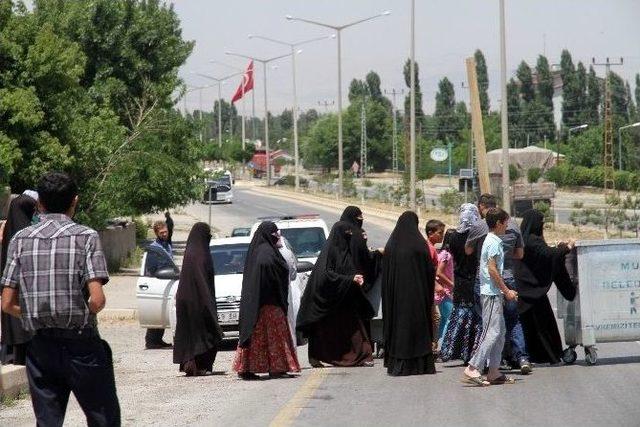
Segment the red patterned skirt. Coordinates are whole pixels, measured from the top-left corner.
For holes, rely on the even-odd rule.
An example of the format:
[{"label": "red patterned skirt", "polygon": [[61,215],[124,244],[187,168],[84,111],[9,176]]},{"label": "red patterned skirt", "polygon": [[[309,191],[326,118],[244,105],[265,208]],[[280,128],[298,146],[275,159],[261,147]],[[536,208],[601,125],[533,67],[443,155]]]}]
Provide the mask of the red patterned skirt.
[{"label": "red patterned skirt", "polygon": [[249,346],[245,348],[238,346],[233,365],[233,370],[239,373],[275,373],[300,372],[300,367],[292,340],[286,315],[280,307],[267,305],[260,308],[258,319],[253,331]]}]

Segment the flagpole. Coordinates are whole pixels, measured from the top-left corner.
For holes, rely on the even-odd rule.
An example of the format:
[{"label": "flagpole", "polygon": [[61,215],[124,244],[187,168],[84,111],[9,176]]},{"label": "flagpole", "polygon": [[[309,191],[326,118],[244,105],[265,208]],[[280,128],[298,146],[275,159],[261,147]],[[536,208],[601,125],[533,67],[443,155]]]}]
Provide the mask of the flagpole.
[{"label": "flagpole", "polygon": [[241,81],[242,89],[242,114],[241,118],[242,126],[242,149],[244,152],[245,148],[245,112],[246,114],[245,105],[245,101],[244,97],[245,93],[245,86],[247,82],[245,81],[246,73],[242,75],[242,83]]},{"label": "flagpole", "polygon": [[256,136],[256,132],[255,113],[255,89],[251,91],[252,95],[252,117],[251,121],[252,129],[252,138],[255,142]]},{"label": "flagpole", "polygon": [[222,81],[218,80],[218,134],[218,143],[219,147],[222,147],[222,117],[221,113],[222,107],[221,86]]}]

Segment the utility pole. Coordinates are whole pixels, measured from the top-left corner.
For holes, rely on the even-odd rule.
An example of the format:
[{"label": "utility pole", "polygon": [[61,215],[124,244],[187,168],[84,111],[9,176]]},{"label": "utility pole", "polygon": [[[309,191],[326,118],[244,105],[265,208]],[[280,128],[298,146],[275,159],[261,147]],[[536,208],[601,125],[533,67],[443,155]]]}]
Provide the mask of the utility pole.
[{"label": "utility pole", "polygon": [[613,135],[613,133],[611,99],[610,76],[610,69],[612,65],[623,65],[623,58],[621,57],[619,62],[612,63],[607,56],[605,63],[596,63],[595,58],[592,58],[592,64],[595,66],[605,66],[606,70],[605,83],[604,119],[604,191],[613,190],[615,186],[614,177]]},{"label": "utility pole", "polygon": [[465,60],[466,64],[470,96],[472,123],[472,134],[475,147],[476,159],[480,189],[482,193],[491,193],[487,159],[482,117],[477,77],[476,65],[474,57],[470,57]]},{"label": "utility pole", "polygon": [[361,145],[360,160],[361,178],[365,176],[367,168],[367,136],[366,113],[365,105],[366,101],[366,97],[363,97],[363,101],[361,107]]},{"label": "utility pole", "polygon": [[330,101],[326,100],[322,100],[324,101],[318,101],[318,105],[320,106],[324,106],[325,108],[325,113],[328,113],[329,109],[329,106],[333,106],[335,103],[334,99]]},{"label": "utility pole", "polygon": [[415,102],[415,15],[415,0],[411,0],[411,13],[410,32],[411,36],[410,47],[410,195],[410,207],[414,212],[416,209],[416,125]]},{"label": "utility pole", "polygon": [[397,129],[397,116],[396,99],[397,95],[401,95],[404,94],[404,90],[402,89],[398,91],[394,88],[388,91],[386,89],[383,93],[392,95],[392,118],[393,122],[392,147],[392,169],[395,175],[399,172],[398,159],[398,152]]},{"label": "utility pole", "polygon": [[499,4],[500,12],[500,38],[501,92],[501,129],[502,151],[502,202],[504,210],[511,216],[511,208],[509,166],[510,162],[509,155],[508,126],[507,99],[507,87],[506,50],[505,0],[500,0]]}]

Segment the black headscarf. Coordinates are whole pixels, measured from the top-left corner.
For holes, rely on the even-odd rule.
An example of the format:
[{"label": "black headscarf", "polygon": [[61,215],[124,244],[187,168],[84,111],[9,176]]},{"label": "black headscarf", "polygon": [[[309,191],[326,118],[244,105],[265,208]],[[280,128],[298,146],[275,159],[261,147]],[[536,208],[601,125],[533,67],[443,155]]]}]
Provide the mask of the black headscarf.
[{"label": "black headscarf", "polygon": [[524,257],[521,262],[516,262],[515,273],[518,282],[519,304],[520,312],[525,312],[540,298],[546,295],[554,282],[558,289],[567,300],[574,300],[576,290],[570,279],[565,266],[565,257],[569,251],[566,246],[552,247],[548,246],[543,237],[544,216],[540,211],[533,209],[525,212],[521,225],[521,229],[525,245],[524,250]]},{"label": "black headscarf", "polygon": [[353,261],[350,244],[354,234],[354,226],[345,220],[335,223],[308,280],[301,302],[295,328],[307,334],[311,326],[319,321],[345,303],[353,303],[361,318],[371,318],[374,314],[372,307],[366,299],[359,286],[353,281],[356,271]]},{"label": "black headscarf", "polygon": [[432,317],[431,313],[434,295],[435,270],[428,252],[426,241],[419,231],[417,215],[411,211],[406,211],[400,217],[385,247],[382,271],[382,301],[385,356],[397,359],[411,359],[421,357],[432,353]]},{"label": "black headscarf", "polygon": [[[7,221],[4,226],[0,264],[0,276],[4,271],[7,260],[7,252],[10,241],[17,232],[31,225],[33,216],[36,211],[36,200],[25,194],[21,194],[11,201],[8,212]],[[32,335],[23,329],[20,319],[15,318],[3,312],[1,316],[1,329],[0,340],[2,344],[9,345],[23,344],[31,340]]]},{"label": "black headscarf", "polygon": [[259,311],[262,305],[273,304],[280,306],[286,314],[288,303],[289,272],[287,264],[276,245],[278,238],[272,235],[278,231],[276,224],[270,221],[265,221],[259,225],[249,246],[245,262],[242,286],[240,309],[240,321],[239,325],[240,333],[239,345],[244,348],[249,344],[258,316]]},{"label": "black headscarf", "polygon": [[365,282],[363,289],[366,291],[372,287],[379,273],[380,267],[380,256],[379,252],[371,252],[368,247],[367,242],[366,233],[362,228],[363,222],[361,209],[356,206],[348,206],[344,210],[340,220],[348,223],[353,226],[352,236],[350,240],[350,245],[351,253],[356,272],[364,276]]},{"label": "black headscarf", "polygon": [[193,227],[188,237],[176,297],[176,308],[177,322],[174,340],[173,355],[173,362],[179,364],[184,363],[209,350],[217,347],[223,336],[221,328],[218,324],[215,298],[214,269],[209,246],[211,238],[211,231],[209,225],[199,221]]},{"label": "black headscarf", "polygon": [[2,243],[2,250],[0,264],[1,271],[4,271],[7,259],[7,251],[11,238],[19,231],[31,225],[33,216],[36,210],[36,200],[25,194],[21,194],[12,200],[9,206],[7,218],[4,229]]},{"label": "black headscarf", "polygon": [[346,221],[359,228],[362,228],[363,222],[361,209],[356,206],[349,206],[344,209],[340,221]]}]

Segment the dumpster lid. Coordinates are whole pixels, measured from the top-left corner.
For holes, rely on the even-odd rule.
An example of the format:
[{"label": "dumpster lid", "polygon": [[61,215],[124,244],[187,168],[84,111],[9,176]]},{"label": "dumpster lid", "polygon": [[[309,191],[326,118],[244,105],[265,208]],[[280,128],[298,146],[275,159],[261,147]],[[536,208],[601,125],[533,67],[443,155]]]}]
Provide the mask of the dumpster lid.
[{"label": "dumpster lid", "polygon": [[621,245],[640,244],[640,239],[636,238],[631,239],[613,239],[591,240],[580,240],[576,241],[575,246],[578,247],[603,246]]}]

